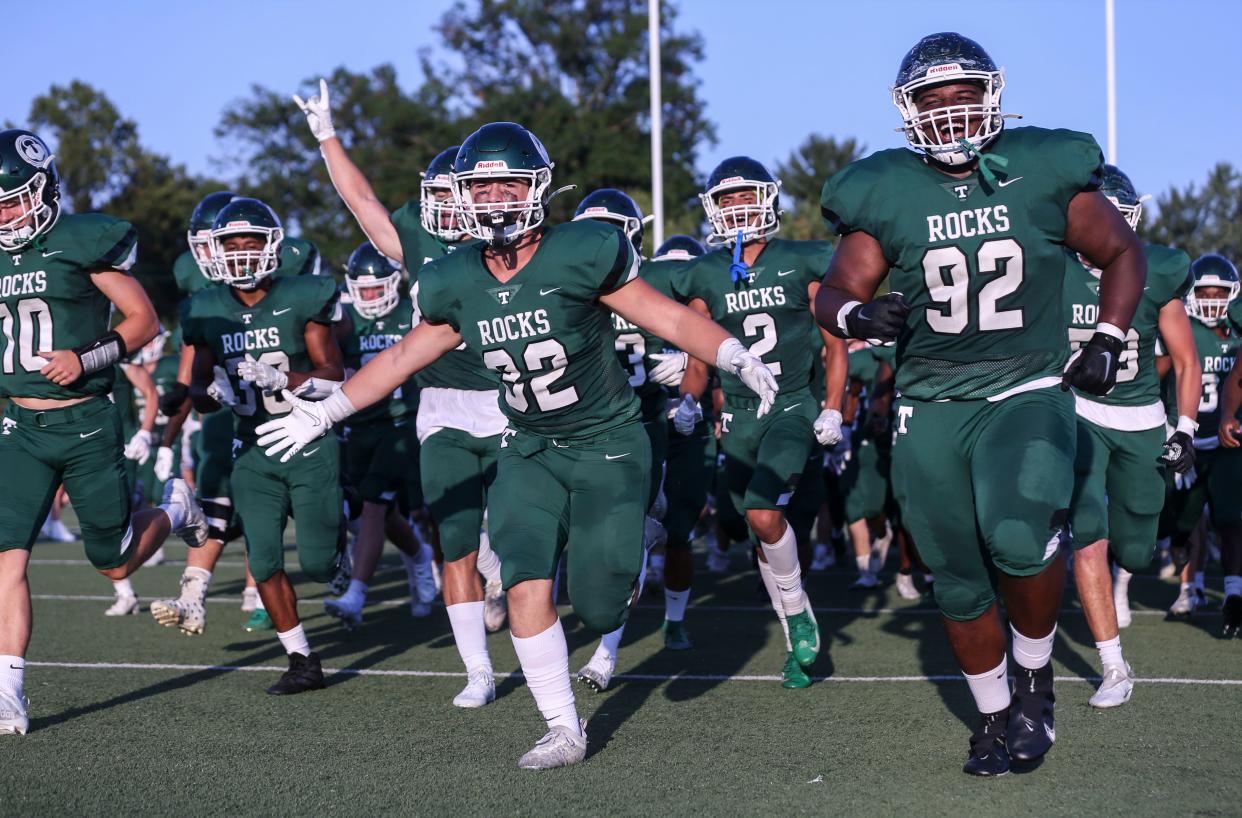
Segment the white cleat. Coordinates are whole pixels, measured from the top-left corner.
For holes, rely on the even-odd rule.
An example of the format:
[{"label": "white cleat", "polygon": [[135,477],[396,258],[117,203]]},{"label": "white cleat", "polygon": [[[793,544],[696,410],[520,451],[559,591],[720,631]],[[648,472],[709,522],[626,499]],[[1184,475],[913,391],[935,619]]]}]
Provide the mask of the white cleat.
[{"label": "white cleat", "polygon": [[0,691],[0,735],[8,734],[23,735],[27,734],[29,729],[29,722],[27,711],[29,700],[24,696],[19,700],[12,693],[5,691]]},{"label": "white cleat", "polygon": [[534,748],[521,757],[518,763],[519,768],[536,770],[551,769],[577,764],[585,759],[587,744],[585,732],[585,722],[582,722],[579,733],[561,726],[551,728],[536,744]]},{"label": "white cleat", "polygon": [[257,587],[248,587],[244,587],[241,609],[242,612],[248,613],[252,612],[258,607],[260,599]]},{"label": "white cleat", "polygon": [[882,571],[886,563],[893,537],[893,531],[890,523],[886,522],[885,534],[873,541],[869,566],[872,573],[878,574]]},{"label": "white cleat", "polygon": [[184,525],[173,531],[190,547],[195,548],[201,547],[207,540],[208,530],[206,518],[192,491],[182,478],[172,478],[165,483],[161,506],[180,506],[183,510]]},{"label": "white cleat", "polygon": [[874,589],[879,585],[879,581],[875,573],[869,571],[861,574],[850,586],[853,589]]},{"label": "white cleat", "polygon": [[430,604],[436,599],[440,587],[436,580],[435,563],[433,559],[429,559],[425,562],[413,565],[413,573],[409,575],[409,581],[411,598],[423,603]]},{"label": "white cleat", "polygon": [[1098,709],[1104,709],[1118,707],[1129,701],[1134,686],[1131,667],[1127,663],[1123,666],[1113,665],[1106,666],[1102,683],[1093,696],[1088,700],[1090,705]]},{"label": "white cleat", "polygon": [[608,687],[616,667],[616,659],[606,653],[596,653],[587,664],[578,671],[577,680],[597,693],[605,691]]},{"label": "white cleat", "polygon": [[899,594],[903,599],[910,600],[917,600],[921,598],[921,594],[915,585],[912,574],[898,573],[896,577],[896,587]]},{"label": "white cleat", "polygon": [[1169,616],[1174,617],[1189,617],[1194,611],[1198,605],[1199,598],[1195,588],[1191,586],[1183,586],[1177,598],[1168,611]]},{"label": "white cleat", "polygon": [[815,543],[814,552],[810,570],[816,573],[826,571],[835,565],[836,561],[835,555],[831,546],[826,543]]},{"label": "white cleat", "polygon": [[45,530],[47,538],[57,542],[72,542],[78,539],[66,526],[62,520],[49,518],[46,524]]},{"label": "white cleat", "polygon": [[493,672],[487,670],[477,670],[468,674],[467,685],[453,700],[453,706],[470,709],[482,707],[494,701],[496,694]]},{"label": "white cleat", "polygon": [[362,623],[362,614],[363,600],[345,596],[338,598],[329,598],[324,600],[325,612],[341,620],[344,627],[350,631],[356,630]]},{"label": "white cleat", "polygon": [[205,606],[199,600],[178,598],[174,600],[170,599],[153,601],[150,606],[150,611],[155,621],[167,627],[177,627],[188,635],[202,634],[205,629]]},{"label": "white cleat", "polygon": [[105,610],[105,616],[116,617],[130,615],[136,615],[140,610],[140,605],[136,596],[118,595],[115,600],[112,606]]},{"label": "white cleat", "polygon": [[485,590],[485,600],[484,619],[485,627],[488,632],[496,632],[503,628],[507,615],[507,596],[500,580],[494,580],[486,583]]},{"label": "white cleat", "polygon": [[715,574],[723,574],[728,573],[730,566],[730,558],[727,551],[722,551],[715,547],[709,546],[707,550],[706,562],[708,572]]}]

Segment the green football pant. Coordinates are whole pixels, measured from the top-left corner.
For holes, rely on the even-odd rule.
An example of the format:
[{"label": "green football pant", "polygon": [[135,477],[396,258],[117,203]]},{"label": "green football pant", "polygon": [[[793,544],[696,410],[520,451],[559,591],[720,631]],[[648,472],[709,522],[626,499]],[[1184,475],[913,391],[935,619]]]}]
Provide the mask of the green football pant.
[{"label": "green football pant", "polygon": [[130,514],[130,485],[127,479],[120,419],[115,405],[103,396],[64,408],[35,412],[9,401],[0,429],[0,486],[4,499],[0,506],[0,550],[31,549],[45,520],[58,487],[64,485],[77,514],[88,559],[98,569],[116,568],[126,562],[132,537]]},{"label": "green football pant", "polygon": [[843,495],[844,522],[849,523],[876,518],[884,512],[889,491],[890,458],[888,449],[883,450],[870,438],[862,437],[854,447],[853,454],[838,480],[838,486]]},{"label": "green football pant", "polygon": [[496,466],[501,436],[475,437],[462,430],[442,427],[426,438],[419,449],[422,492],[432,518],[437,524],[441,549],[446,562],[457,561],[478,550],[487,496],[496,476]]},{"label": "green football pant", "polygon": [[342,492],[339,479],[339,445],[335,436],[330,434],[309,446],[286,463],[265,455],[262,448],[254,444],[242,444],[232,470],[233,500],[246,540],[250,571],[258,582],[263,582],[284,569],[283,533],[291,510],[296,520],[297,548],[301,570],[314,582],[326,582],[331,579],[337,565],[342,519]]},{"label": "green football pant", "polygon": [[422,504],[422,490],[418,479],[419,447],[413,423],[395,424],[390,421],[348,427],[342,455],[346,477],[356,490],[363,501],[378,504],[389,504],[401,499],[409,508],[420,508]]},{"label": "green football pant", "polygon": [[1109,547],[1118,563],[1131,572],[1142,570],[1149,565],[1154,554],[1158,523],[1164,500],[1165,485],[1162,468],[1157,461],[1164,443],[1164,428],[1136,431],[1122,431],[1105,428],[1080,417],[1077,421],[1077,452],[1075,462],[1075,484],[1070,517],[1074,548],[1079,549],[1103,539],[1109,540]]},{"label": "green football pant", "polygon": [[985,400],[933,402],[902,398],[898,407],[896,440],[893,451],[892,480],[905,527],[912,535],[926,564],[936,576],[935,597],[941,612],[950,619],[965,621],[979,617],[996,599],[990,576],[991,566],[1014,577],[1039,574],[1057,555],[1064,536],[1072,493],[1076,432],[1073,396],[1055,387],[1023,392],[996,403]]},{"label": "green football pant", "polygon": [[725,474],[732,502],[739,511],[754,509],[782,509],[787,506],[816,444],[812,426],[819,413],[819,405],[807,389],[787,395],[781,393],[772,409],[762,418],[755,417],[760,400],[727,396],[721,414],[722,424],[721,445],[725,455]]},{"label": "green football pant", "polygon": [[1195,479],[1189,489],[1176,489],[1172,474],[1168,477],[1166,502],[1160,526],[1161,533],[1188,536],[1197,525],[1206,503],[1212,524],[1217,528],[1242,526],[1242,449],[1218,449],[1196,450]]},{"label": "green football pant", "polygon": [[666,422],[666,433],[668,448],[664,485],[667,507],[663,523],[668,536],[666,549],[689,549],[691,537],[705,505],[714,466],[709,424],[704,420],[696,425],[691,436],[682,435],[673,430],[670,422]]},{"label": "green football pant", "polygon": [[665,473],[665,464],[669,447],[669,424],[665,417],[662,416],[653,420],[643,421],[641,425],[648,437],[651,453],[648,481],[647,510],[650,510],[655,503],[662,485]]},{"label": "green football pant", "polygon": [[562,552],[566,551],[566,584],[571,602],[586,627],[601,633],[611,632],[625,623],[643,561],[643,539],[651,455],[648,437],[637,421],[589,438],[552,439],[510,429],[504,431],[489,506],[491,542],[502,561],[502,576],[505,589],[525,580],[552,579]]}]

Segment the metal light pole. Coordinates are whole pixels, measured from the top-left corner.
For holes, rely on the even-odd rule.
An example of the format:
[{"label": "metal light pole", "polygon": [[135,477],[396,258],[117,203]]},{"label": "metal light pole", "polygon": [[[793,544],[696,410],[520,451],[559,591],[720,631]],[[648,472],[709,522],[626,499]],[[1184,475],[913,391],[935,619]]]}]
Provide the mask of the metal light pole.
[{"label": "metal light pole", "polygon": [[1114,0],[1105,0],[1106,34],[1107,130],[1107,147],[1108,163],[1117,165],[1116,112],[1116,81],[1115,58],[1115,23]]},{"label": "metal light pole", "polygon": [[664,223],[662,157],[662,111],[660,43],[660,15],[659,0],[648,0],[649,20],[649,55],[651,142],[652,190],[652,203],[654,220],[654,242],[652,252],[663,243]]}]

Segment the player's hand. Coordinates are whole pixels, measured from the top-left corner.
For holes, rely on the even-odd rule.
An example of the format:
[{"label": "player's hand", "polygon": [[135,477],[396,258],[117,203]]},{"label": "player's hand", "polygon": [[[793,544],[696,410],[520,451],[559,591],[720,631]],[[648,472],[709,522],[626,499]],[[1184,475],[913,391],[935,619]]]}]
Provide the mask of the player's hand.
[{"label": "player's hand", "polygon": [[842,414],[836,409],[824,409],[813,423],[813,428],[817,441],[824,446],[832,446],[843,440],[842,425]]},{"label": "player's hand", "polygon": [[157,479],[161,481],[166,481],[171,478],[173,471],[174,452],[171,447],[160,446],[157,451],[154,467],[154,473]]},{"label": "player's hand", "polygon": [[356,410],[343,391],[338,390],[324,400],[312,402],[298,397],[287,389],[282,391],[282,396],[292,407],[289,413],[260,425],[255,429],[258,446],[265,447],[265,454],[272,457],[282,453],[280,460],[285,463],[310,443],[330,432],[334,424],[345,419]]},{"label": "player's hand", "polygon": [[1237,418],[1229,418],[1221,422],[1218,431],[1218,436],[1223,447],[1228,448],[1238,448],[1242,443],[1242,425]]},{"label": "player's hand", "polygon": [[1086,393],[1099,396],[1104,395],[1111,391],[1115,385],[1120,363],[1120,357],[1124,346],[1123,341],[1111,335],[1097,331],[1086,345],[1072,359],[1064,372],[1061,387],[1063,391],[1069,391],[1071,387]]},{"label": "player's hand", "polygon": [[248,381],[268,395],[273,394],[288,387],[288,379],[285,373],[268,364],[253,359],[248,356],[245,360],[238,362],[237,373],[240,379]]},{"label": "player's hand", "polygon": [[177,414],[188,397],[188,388],[184,383],[175,382],[166,389],[165,393],[159,396],[158,404],[160,412],[167,417],[171,417]]},{"label": "player's hand", "polygon": [[1192,469],[1195,462],[1195,451],[1192,440],[1189,434],[1183,431],[1174,431],[1164,445],[1163,452],[1157,460],[1162,464],[1172,468],[1176,473],[1183,474]]},{"label": "player's hand", "polygon": [[123,453],[125,458],[136,461],[138,465],[143,465],[150,457],[152,437],[151,431],[139,429],[131,438],[124,447]]},{"label": "player's hand", "polygon": [[209,396],[223,407],[231,408],[237,405],[237,399],[224,367],[217,366],[213,367],[213,382],[208,386],[206,391]]},{"label": "player's hand", "polygon": [[43,354],[41,360],[48,361],[39,372],[57,385],[67,386],[80,378],[83,373],[81,361],[77,353],[72,350],[62,349]]},{"label": "player's hand", "polygon": [[867,303],[857,305],[844,316],[844,330],[849,337],[862,339],[874,346],[889,346],[897,339],[905,325],[910,308],[902,293],[890,292]]},{"label": "player's hand", "polygon": [[308,125],[317,141],[322,142],[335,136],[335,132],[331,118],[329,91],[325,80],[321,78],[319,86],[321,92],[304,101],[298,94],[293,95],[292,99],[307,117]]},{"label": "player's hand", "polygon": [[759,396],[760,404],[756,413],[756,418],[761,418],[769,412],[773,405],[779,389],[775,376],[763,361],[747,349],[735,338],[731,337],[721,344],[717,353],[717,368],[739,377],[745,385]]},{"label": "player's hand", "polygon": [[1181,491],[1186,491],[1190,489],[1197,479],[1197,473],[1193,465],[1186,472],[1182,473],[1175,472],[1174,479],[1175,489]]},{"label": "player's hand", "polygon": [[692,434],[697,423],[703,419],[703,413],[698,401],[691,396],[685,395],[673,416],[673,423],[675,431],[682,435],[688,436]]},{"label": "player's hand", "polygon": [[849,437],[843,437],[843,439],[833,446],[827,453],[827,464],[834,474],[839,477],[843,474],[852,456],[852,445]]},{"label": "player's hand", "polygon": [[679,351],[669,351],[661,353],[653,353],[650,358],[659,362],[649,373],[650,380],[667,387],[679,387],[687,366],[688,358],[687,353]]}]

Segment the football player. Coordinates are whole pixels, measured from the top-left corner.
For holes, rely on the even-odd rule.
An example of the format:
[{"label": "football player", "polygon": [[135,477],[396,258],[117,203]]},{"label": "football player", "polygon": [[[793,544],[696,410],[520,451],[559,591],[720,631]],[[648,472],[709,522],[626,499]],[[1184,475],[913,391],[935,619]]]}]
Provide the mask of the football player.
[{"label": "football player", "polygon": [[[121,428],[115,405],[108,398],[118,362],[153,339],[159,327],[155,312],[141,285],[128,274],[138,252],[136,230],[128,223],[100,213],[70,214],[61,212],[58,171],[43,139],[24,129],[0,131],[0,354],[0,395],[8,399],[0,432],[5,501],[0,506],[0,734],[26,734],[29,725],[24,687],[24,657],[31,633],[32,615],[26,572],[32,546],[59,486],[63,483],[78,514],[86,555],[99,572],[115,581],[129,576],[157,550],[171,531],[193,546],[201,546],[206,532],[202,513],[184,480],[169,481],[159,508],[132,512]],[[113,308],[123,317],[110,328]]]},{"label": "football player", "polygon": [[255,446],[255,427],[267,419],[290,411],[287,388],[318,399],[343,379],[341,352],[329,328],[339,310],[335,280],[319,276],[275,277],[283,236],[282,224],[266,203],[238,196],[220,208],[211,232],[211,267],[213,279],[224,285],[205,288],[182,305],[183,342],[195,348],[189,394],[195,408],[204,413],[228,407],[236,417],[234,454],[231,478],[233,500],[246,539],[248,559],[266,610],[289,657],[289,669],[267,691],[274,695],[294,694],[324,687],[318,654],[311,651],[297,612],[295,591],[284,570],[283,533],[290,510],[296,517],[300,569],[315,582],[328,582],[337,567],[342,508],[337,441],[334,435],[303,451],[294,463],[276,463]]},{"label": "football player", "polygon": [[[496,375],[464,346],[445,355],[418,373],[419,403],[416,425],[420,445],[419,466],[423,495],[437,529],[444,558],[443,593],[455,643],[467,671],[467,686],[453,699],[456,706],[476,709],[494,700],[496,686],[485,634],[502,626],[505,610],[499,563],[485,538],[480,537],[489,485],[494,481],[501,432],[507,424],[498,404]],[[379,201],[364,175],[349,158],[332,124],[328,86],[321,80],[319,94],[307,100],[293,99],[306,114],[336,190],[374,246],[387,257],[403,265],[410,276],[415,325],[419,320],[420,270],[424,264],[454,252],[469,239],[452,196],[450,176],[457,147],[447,148],[431,161],[421,181],[419,196],[392,213]]]},{"label": "football player", "polygon": [[552,163],[539,139],[517,123],[498,122],[485,125],[463,142],[454,162],[451,184],[464,229],[479,240],[421,268],[417,303],[423,320],[402,341],[379,354],[327,400],[313,404],[287,393],[295,411],[262,426],[262,441],[272,459],[291,460],[336,423],[386,396],[414,373],[463,343],[503,380],[502,406],[507,418],[488,506],[490,532],[501,561],[508,598],[511,635],[524,677],[548,726],[548,732],[518,763],[522,769],[545,769],[579,763],[586,755],[586,737],[576,711],[565,636],[552,599],[553,573],[568,545],[566,584],[578,616],[593,632],[608,633],[626,621],[642,562],[650,445],[638,422],[639,404],[615,355],[610,311],[741,378],[763,396],[762,416],[775,398],[776,381],[767,367],[719,326],[668,299],[637,278],[638,258],[631,243],[615,227],[585,220],[545,228],[544,219],[552,182]]},{"label": "football player", "polygon": [[[1190,258],[1180,250],[1146,244],[1147,284],[1125,340],[1114,389],[1106,395],[1075,394],[1077,445],[1074,494],[1070,519],[1074,550],[1074,582],[1101,659],[1103,681],[1089,703],[1096,708],[1116,707],[1128,702],[1133,688],[1132,672],[1122,653],[1109,557],[1110,552],[1121,570],[1132,572],[1147,567],[1152,560],[1165,490],[1162,464],[1183,475],[1193,467],[1195,456],[1192,440],[1201,385],[1200,366],[1182,298],[1189,286]],[[1100,271],[1074,253],[1065,252],[1065,307],[1071,349],[1076,351],[1091,340],[1098,314]],[[1115,166],[1105,164],[1099,189],[1136,230],[1141,214],[1141,202],[1129,178]],[[1165,443],[1165,413],[1154,358],[1157,334],[1162,338],[1176,373],[1178,416],[1175,430]]]},{"label": "football player", "polygon": [[[1052,649],[1066,570],[1061,550],[1071,501],[1076,436],[1072,386],[1088,395],[1106,394],[1114,385],[1128,331],[1147,276],[1142,244],[1118,211],[1099,190],[1103,157],[1094,139],[1082,133],[1033,127],[1003,129],[1003,74],[979,44],[954,32],[923,37],[902,60],[892,93],[910,149],[884,150],[855,162],[826,182],[820,202],[827,222],[842,236],[815,308],[821,324],[840,336],[897,344],[897,419],[891,478],[904,523],[936,577],[935,596],[952,647],[982,716],[963,771],[981,776],[1007,773],[1011,760],[1034,761],[1048,752],[1054,740]],[[1064,246],[1078,251],[1101,272],[1098,312],[1092,336],[1067,370],[1063,310]],[[1003,632],[991,576],[995,568],[1012,633],[1017,685],[1010,693]],[[891,292],[874,297],[886,277]]]},{"label": "football player", "polygon": [[[804,669],[812,664],[820,649],[819,630],[802,584],[798,540],[785,514],[804,471],[820,469],[821,454],[815,443],[831,447],[841,440],[841,409],[847,365],[845,344],[815,326],[812,305],[832,253],[829,242],[773,239],[780,227],[779,184],[762,164],[746,156],[727,158],[713,170],[700,197],[710,226],[708,244],[720,248],[693,261],[673,281],[677,297],[748,342],[750,352],[767,363],[782,385],[778,408],[764,419],[756,413],[759,403],[739,378],[722,375],[721,445],[730,497],[758,541],[758,568],[789,645],[783,672],[783,686],[802,689],[811,683]],[[673,419],[677,433],[690,434],[703,414],[699,402],[707,386],[707,364],[691,361],[680,386],[681,402]],[[820,331],[829,354],[826,400],[821,404],[811,392],[816,349],[811,335]]]},{"label": "football player", "polygon": [[[1236,354],[1228,375],[1221,378],[1221,420],[1218,435],[1222,448],[1220,454],[1221,462],[1235,469],[1239,461],[1235,459],[1242,442],[1242,382]],[[1222,532],[1222,561],[1225,577],[1225,597],[1222,608],[1222,634],[1227,637],[1237,636],[1242,628],[1242,544],[1238,540],[1238,528],[1232,528]],[[1227,313],[1231,332],[1242,338],[1242,300],[1235,296],[1230,302]],[[1237,486],[1242,479],[1235,476],[1233,486]]]}]

